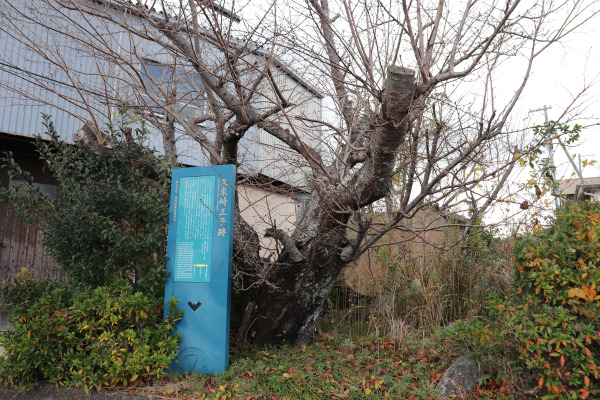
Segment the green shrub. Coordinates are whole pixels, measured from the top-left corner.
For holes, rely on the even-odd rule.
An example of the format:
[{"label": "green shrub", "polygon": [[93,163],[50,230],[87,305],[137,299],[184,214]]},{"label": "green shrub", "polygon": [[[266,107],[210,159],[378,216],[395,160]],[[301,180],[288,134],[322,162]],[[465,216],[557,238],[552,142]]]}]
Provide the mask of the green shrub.
[{"label": "green shrub", "polygon": [[[168,198],[170,183],[170,168],[164,159],[142,145],[146,132],[144,126],[130,133],[131,129],[124,124],[121,130],[110,126],[102,146],[72,145],[61,141],[49,117],[44,115],[46,128],[50,141],[45,141],[38,137],[37,144],[38,152],[45,165],[58,182],[56,198],[50,199],[34,187],[32,176],[17,164],[10,153],[5,154],[4,161],[11,179],[22,182],[20,195],[0,187],[0,198],[6,199],[16,212],[29,223],[37,224],[44,234],[42,242],[46,250],[68,275],[73,282],[92,288],[123,279],[130,280],[135,288],[151,296],[162,296],[164,288],[168,215]],[[125,113],[120,119],[127,120]]]},{"label": "green shrub", "polygon": [[600,278],[600,203],[585,202],[569,204],[561,210],[550,228],[539,232],[536,236],[524,238],[516,243],[514,260],[515,278],[511,292],[507,298],[493,297],[488,307],[492,314],[492,324],[479,328],[476,335],[482,343],[509,343],[516,346],[515,360],[522,373],[534,377],[544,399],[562,399],[597,398],[600,394],[600,322],[599,318],[600,296],[597,292],[597,285]]},{"label": "green shrub", "polygon": [[36,280],[33,276],[33,272],[24,267],[19,269],[16,275],[9,282],[5,282],[0,288],[0,304],[9,308],[16,305],[25,305],[30,304],[36,301],[43,295],[65,285],[65,282],[57,280]]},{"label": "green shrub", "polygon": [[118,285],[99,287],[89,292],[74,292],[63,286],[42,294],[33,302],[28,301],[13,308],[11,319],[13,330],[1,333],[0,340],[6,351],[0,359],[0,379],[2,383],[20,390],[28,389],[34,386],[38,379],[46,379],[55,384],[80,387],[86,391],[95,388],[127,384],[143,377],[159,376],[177,352],[178,335],[173,335],[174,323],[181,319],[182,311],[176,311],[176,301],[172,299],[168,317],[163,322],[161,311],[162,300],[149,298],[138,292],[134,292],[131,286],[125,282]]}]

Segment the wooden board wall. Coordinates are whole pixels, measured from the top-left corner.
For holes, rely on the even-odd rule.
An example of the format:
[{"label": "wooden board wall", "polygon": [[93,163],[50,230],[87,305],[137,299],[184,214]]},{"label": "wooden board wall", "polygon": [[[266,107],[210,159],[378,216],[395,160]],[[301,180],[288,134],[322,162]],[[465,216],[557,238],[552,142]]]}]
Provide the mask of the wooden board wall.
[{"label": "wooden board wall", "polygon": [[[22,222],[8,207],[6,203],[0,201],[0,283],[11,279],[21,268],[25,267],[32,272],[34,277],[38,279],[49,278],[55,278],[62,279],[63,275],[53,261],[43,250],[41,243],[42,233],[33,226],[25,226]],[[37,156],[36,147],[32,139],[6,134],[0,132],[0,154],[4,151],[11,151],[17,163],[32,175],[37,183],[57,185],[55,179],[44,168],[44,164]],[[0,168],[0,186],[8,189],[10,180],[6,168]]]},{"label": "wooden board wall", "polygon": [[35,226],[31,225],[26,226],[17,215],[4,204],[0,202],[0,282],[9,281],[20,269],[24,267],[31,271],[35,279],[62,279],[62,274],[59,268],[50,257],[43,249],[41,243],[42,234]]}]

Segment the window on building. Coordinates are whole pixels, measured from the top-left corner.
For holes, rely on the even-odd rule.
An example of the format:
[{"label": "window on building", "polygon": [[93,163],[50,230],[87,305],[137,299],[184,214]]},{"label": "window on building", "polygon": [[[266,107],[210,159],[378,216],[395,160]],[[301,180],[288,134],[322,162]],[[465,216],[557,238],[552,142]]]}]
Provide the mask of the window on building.
[{"label": "window on building", "polygon": [[306,203],[309,197],[308,195],[304,194],[298,194],[295,196],[296,212],[296,218],[297,224],[303,218],[305,210]]},{"label": "window on building", "polygon": [[[39,183],[35,182],[33,184],[33,189],[39,191],[53,201],[56,198],[57,186],[52,184]],[[14,193],[18,196],[25,196],[28,186],[27,182],[20,180],[10,180],[9,185],[9,190]]]},{"label": "window on building", "polygon": [[[141,73],[148,92],[153,95],[142,94],[144,104],[150,107],[155,114],[163,114],[165,105],[170,106],[185,120],[189,120],[205,113],[206,101],[203,87],[200,77],[192,70],[187,70],[183,68],[176,68],[150,60],[144,60],[141,66]],[[168,98],[171,94],[175,94],[172,99]],[[155,101],[152,97],[156,98],[159,101]]]}]

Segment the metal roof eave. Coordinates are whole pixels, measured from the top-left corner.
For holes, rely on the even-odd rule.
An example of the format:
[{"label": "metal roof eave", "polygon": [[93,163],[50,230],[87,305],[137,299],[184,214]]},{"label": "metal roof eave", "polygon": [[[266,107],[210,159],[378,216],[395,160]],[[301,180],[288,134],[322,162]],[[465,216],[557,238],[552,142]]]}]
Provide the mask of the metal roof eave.
[{"label": "metal roof eave", "polygon": [[[319,99],[323,99],[325,97],[322,93],[292,70],[291,68],[275,57],[273,57],[273,61],[276,67],[280,69]],[[227,17],[239,22],[241,21],[241,18],[234,13],[220,6],[213,1],[212,4],[213,9]],[[108,4],[116,9],[124,10],[126,8],[123,5],[113,0],[94,0],[96,3],[104,5]],[[268,58],[273,56],[259,49],[253,49],[251,52],[262,57]],[[159,11],[145,7],[155,13],[157,18],[169,18],[169,16]],[[211,36],[209,32],[198,32],[207,38]],[[129,0],[124,0],[135,6],[136,4]]]},{"label": "metal roof eave", "polygon": [[599,182],[594,184],[578,184],[576,187],[576,194],[575,199],[579,200],[583,199],[584,193],[586,191],[600,191],[600,186]]}]

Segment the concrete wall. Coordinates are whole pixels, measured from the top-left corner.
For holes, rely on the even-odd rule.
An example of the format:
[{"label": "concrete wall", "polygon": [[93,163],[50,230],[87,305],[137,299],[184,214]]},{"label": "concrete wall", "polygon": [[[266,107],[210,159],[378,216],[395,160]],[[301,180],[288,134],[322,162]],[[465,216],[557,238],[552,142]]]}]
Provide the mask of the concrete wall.
[{"label": "concrete wall", "polygon": [[295,229],[296,221],[296,204],[293,196],[284,192],[250,184],[242,184],[237,187],[239,206],[242,216],[258,233],[262,247],[261,256],[269,258],[275,257],[277,249],[276,241],[271,238],[264,238],[265,229],[275,227],[284,231],[289,234]]},{"label": "concrete wall", "polygon": [[[409,276],[418,287],[423,277],[432,272],[431,270],[445,254],[444,246],[449,242],[449,235],[448,222],[441,214],[429,209],[424,209],[416,213],[413,219],[406,223],[411,230],[393,230],[388,233],[373,247],[366,252],[355,262],[350,264],[342,271],[341,280],[346,285],[358,293],[365,295],[375,295]],[[385,221],[385,214],[374,218],[375,223]]]}]

